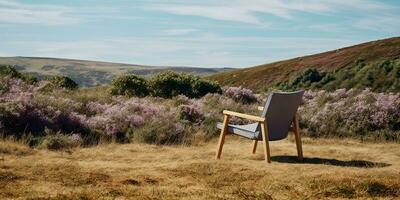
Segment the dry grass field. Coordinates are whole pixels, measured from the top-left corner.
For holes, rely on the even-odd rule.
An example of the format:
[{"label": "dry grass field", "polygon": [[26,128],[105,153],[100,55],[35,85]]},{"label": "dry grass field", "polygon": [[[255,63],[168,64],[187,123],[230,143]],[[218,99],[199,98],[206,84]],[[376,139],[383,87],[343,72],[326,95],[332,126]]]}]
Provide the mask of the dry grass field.
[{"label": "dry grass field", "polygon": [[106,144],[88,148],[78,148],[65,152],[56,152],[45,150],[34,150],[10,141],[0,141],[0,199],[343,199],[347,198],[372,199],[400,199],[400,145],[395,143],[361,143],[357,141],[330,139],[315,139],[305,138],[303,144],[305,158],[303,162],[299,162],[295,159],[296,149],[293,139],[271,143],[272,163],[268,165],[263,159],[262,148],[260,144],[255,155],[251,154],[251,141],[232,136],[227,136],[221,160],[214,160],[216,141],[192,146],[159,146],[143,144]]}]

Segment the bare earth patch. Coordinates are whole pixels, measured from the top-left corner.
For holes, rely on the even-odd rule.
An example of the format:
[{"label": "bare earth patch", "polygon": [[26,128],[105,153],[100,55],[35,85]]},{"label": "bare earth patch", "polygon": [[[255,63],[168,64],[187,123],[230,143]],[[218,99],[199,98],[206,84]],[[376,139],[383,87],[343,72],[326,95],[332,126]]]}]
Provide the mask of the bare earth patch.
[{"label": "bare earth patch", "polygon": [[141,144],[111,144],[88,148],[78,148],[69,153],[26,149],[23,145],[1,141],[0,164],[0,199],[164,199],[339,199],[348,198],[371,199],[393,199],[400,198],[400,144],[390,143],[361,143],[349,140],[317,140],[305,138],[304,145],[304,162],[297,161],[295,144],[290,140],[271,143],[272,164],[267,164],[263,159],[261,144],[255,156],[251,154],[252,142],[236,137],[228,137],[220,160],[214,160],[216,141],[196,146],[160,146]]}]

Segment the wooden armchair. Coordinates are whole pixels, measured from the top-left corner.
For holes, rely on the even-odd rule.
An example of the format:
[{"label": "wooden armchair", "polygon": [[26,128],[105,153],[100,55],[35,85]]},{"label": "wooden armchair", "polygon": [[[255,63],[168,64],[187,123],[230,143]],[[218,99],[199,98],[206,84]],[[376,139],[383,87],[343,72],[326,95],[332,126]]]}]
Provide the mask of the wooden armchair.
[{"label": "wooden armchair", "polygon": [[[216,127],[222,130],[219,139],[216,154],[216,159],[220,158],[225,139],[226,133],[231,133],[253,140],[252,154],[256,152],[258,141],[263,141],[265,159],[269,164],[271,160],[269,144],[269,141],[273,141],[285,139],[290,131],[294,132],[295,136],[298,156],[299,160],[303,158],[301,137],[298,120],[297,110],[301,102],[304,91],[300,91],[287,93],[272,93],[268,97],[264,107],[258,107],[262,112],[260,116],[251,115],[225,110],[223,111],[224,117],[223,123],[218,123]],[[239,125],[229,124],[229,119],[233,116],[246,119],[256,122],[251,124]]]}]

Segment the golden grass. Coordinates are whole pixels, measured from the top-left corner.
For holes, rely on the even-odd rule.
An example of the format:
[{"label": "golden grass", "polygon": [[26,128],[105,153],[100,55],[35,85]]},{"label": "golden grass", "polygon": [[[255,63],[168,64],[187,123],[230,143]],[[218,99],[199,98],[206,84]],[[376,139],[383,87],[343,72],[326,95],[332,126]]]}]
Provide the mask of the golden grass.
[{"label": "golden grass", "polygon": [[0,199],[163,199],[281,199],[370,198],[394,199],[400,197],[400,145],[392,143],[361,143],[349,140],[317,140],[305,138],[303,146],[306,159],[301,164],[295,159],[296,149],[292,140],[271,143],[272,164],[267,164],[263,159],[261,144],[255,156],[251,154],[251,141],[228,135],[221,160],[214,160],[216,141],[196,146],[160,146],[141,144],[109,144],[88,148],[78,148],[68,152],[55,152],[44,150],[30,150],[20,144],[7,141],[0,142]]}]

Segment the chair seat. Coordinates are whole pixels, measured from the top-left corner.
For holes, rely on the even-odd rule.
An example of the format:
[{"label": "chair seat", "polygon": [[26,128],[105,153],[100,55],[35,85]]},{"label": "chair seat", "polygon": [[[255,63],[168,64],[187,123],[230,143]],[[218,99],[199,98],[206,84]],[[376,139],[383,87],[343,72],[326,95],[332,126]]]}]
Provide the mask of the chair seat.
[{"label": "chair seat", "polygon": [[[232,133],[240,136],[254,140],[256,140],[254,139],[260,140],[260,138],[258,138],[259,132],[257,129],[257,128],[259,124],[257,123],[251,123],[253,124],[240,125],[228,124],[228,133]],[[218,129],[222,129],[223,127],[223,123],[217,123],[217,127]]]},{"label": "chair seat", "polygon": [[[251,123],[253,124],[240,125],[228,124],[228,133],[236,134],[237,135],[254,140],[258,139],[256,140],[262,141],[262,138],[260,134],[259,135],[260,132],[258,128],[259,123]],[[281,140],[281,138],[276,138],[271,132],[269,135],[269,141],[272,141]],[[223,123],[217,123],[217,127],[218,129],[222,129],[223,127]],[[294,127],[291,124],[290,129]]]}]

